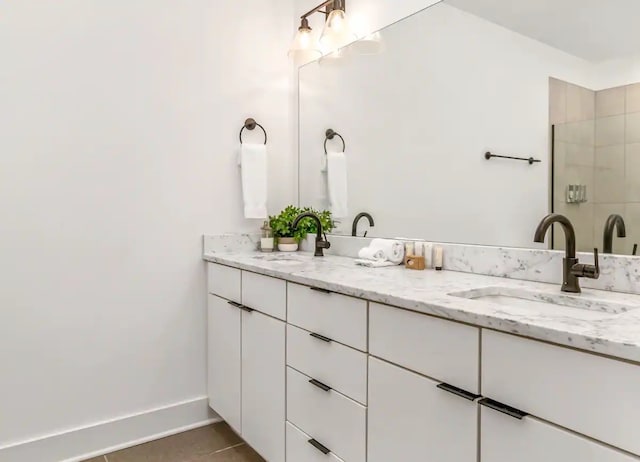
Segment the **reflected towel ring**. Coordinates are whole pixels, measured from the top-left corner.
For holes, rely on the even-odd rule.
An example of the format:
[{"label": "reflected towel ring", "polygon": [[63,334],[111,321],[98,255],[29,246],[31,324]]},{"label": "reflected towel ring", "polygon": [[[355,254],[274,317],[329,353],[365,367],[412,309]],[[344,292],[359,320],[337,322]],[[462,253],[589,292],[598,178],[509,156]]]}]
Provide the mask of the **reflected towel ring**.
[{"label": "reflected towel ring", "polygon": [[242,136],[243,131],[246,129],[250,130],[250,131],[255,129],[257,127],[255,126],[260,127],[264,134],[264,143],[266,146],[267,142],[267,135],[266,131],[262,125],[258,123],[252,118],[248,118],[241,129],[239,135],[240,143],[242,144],[243,143]]},{"label": "reflected towel ring", "polygon": [[332,129],[327,129],[325,133],[325,137],[324,148],[325,154],[328,154],[327,149],[327,144],[328,140],[332,140],[336,136],[337,136],[341,139],[343,146],[343,154],[346,150],[346,144],[344,139],[340,134],[336,132]]}]

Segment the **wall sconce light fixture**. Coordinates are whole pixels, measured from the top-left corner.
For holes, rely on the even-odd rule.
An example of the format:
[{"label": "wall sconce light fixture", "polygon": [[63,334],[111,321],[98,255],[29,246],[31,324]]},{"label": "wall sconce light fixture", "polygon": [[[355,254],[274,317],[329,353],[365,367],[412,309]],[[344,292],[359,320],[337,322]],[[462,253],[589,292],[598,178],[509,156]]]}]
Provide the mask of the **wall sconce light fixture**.
[{"label": "wall sconce light fixture", "polygon": [[[356,35],[351,28],[346,13],[346,0],[329,0],[320,4],[311,10],[301,16],[301,24],[295,36],[294,41],[289,51],[289,56],[298,62],[307,62],[321,57],[323,53],[329,53],[341,48],[358,39]],[[320,39],[320,44],[316,43],[312,35],[312,28],[309,26],[308,17],[315,13],[325,14],[326,20]]]}]

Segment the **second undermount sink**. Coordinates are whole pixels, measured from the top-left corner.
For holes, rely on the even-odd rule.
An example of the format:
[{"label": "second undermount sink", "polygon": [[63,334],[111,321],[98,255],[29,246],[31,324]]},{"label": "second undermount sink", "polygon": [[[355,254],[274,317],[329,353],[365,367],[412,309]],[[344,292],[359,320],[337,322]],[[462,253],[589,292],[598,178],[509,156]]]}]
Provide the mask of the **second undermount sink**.
[{"label": "second undermount sink", "polygon": [[450,295],[468,299],[481,301],[496,304],[507,308],[531,310],[541,314],[569,315],[573,317],[590,320],[604,319],[631,311],[640,308],[640,306],[627,304],[616,301],[585,294],[570,295],[559,293],[549,293],[517,288],[503,287],[486,287],[482,288],[452,293]]}]

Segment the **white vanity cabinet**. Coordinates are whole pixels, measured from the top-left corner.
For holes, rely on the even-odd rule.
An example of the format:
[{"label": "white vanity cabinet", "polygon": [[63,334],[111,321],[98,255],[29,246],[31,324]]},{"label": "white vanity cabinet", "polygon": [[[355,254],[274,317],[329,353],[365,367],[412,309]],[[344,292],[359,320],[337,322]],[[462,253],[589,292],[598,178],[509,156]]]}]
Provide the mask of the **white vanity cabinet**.
[{"label": "white vanity cabinet", "polygon": [[[345,462],[366,462],[367,420],[367,301],[331,292],[323,289],[288,283],[287,300],[288,325],[287,330],[287,420],[292,436],[309,435],[305,452],[310,451],[323,460],[341,460]],[[302,450],[299,444],[287,442],[287,460],[295,462],[315,459],[299,459]]]},{"label": "white vanity cabinet", "polygon": [[478,408],[475,401],[478,397],[479,329],[472,327],[373,303],[370,306],[370,343],[369,378],[368,462],[435,460],[442,461],[473,461],[477,458],[478,435]]},{"label": "white vanity cabinet", "polygon": [[209,404],[237,433],[241,434],[241,310],[230,303],[235,303],[211,294],[208,294],[208,362],[207,367]]},{"label": "white vanity cabinet", "polygon": [[[482,391],[486,397],[582,435],[640,456],[640,429],[637,424],[640,413],[640,366],[626,362],[499,332],[484,330],[482,338]],[[565,434],[549,428],[544,431],[529,431],[533,424],[521,425],[517,426],[526,434],[531,433],[530,437],[523,440],[538,440],[542,443],[546,437],[560,440]],[[565,436],[567,445],[561,449],[566,452],[575,448],[576,456],[571,460],[587,460],[577,456],[593,446],[584,441],[579,444],[570,436]],[[483,439],[493,437],[492,432],[483,425],[482,430]],[[518,425],[518,420],[508,423]],[[483,410],[483,415],[492,409]]]},{"label": "white vanity cabinet", "polygon": [[[250,445],[269,462],[285,462],[285,340],[286,323],[272,315],[284,316],[286,309],[285,303],[286,285],[284,281],[215,264],[209,264],[209,289],[208,304],[208,391],[210,406]],[[262,299],[258,295],[261,286],[267,287],[268,296]],[[252,306],[245,305],[245,299],[251,301]]]},{"label": "white vanity cabinet", "polygon": [[391,462],[440,461],[465,462],[640,462],[640,365],[406,310],[220,265],[210,263],[208,307],[208,391],[210,404],[267,462]]},{"label": "white vanity cabinet", "polygon": [[473,399],[450,393],[437,387],[440,383],[399,367],[371,357],[369,361],[369,408],[368,431],[368,462],[451,461],[475,461],[477,456],[478,422],[478,413],[477,406]]},{"label": "white vanity cabinet", "polygon": [[624,453],[544,422],[529,416],[519,420],[491,409],[482,408],[481,415],[481,462],[488,462],[599,462],[637,462],[638,458],[633,457]]}]

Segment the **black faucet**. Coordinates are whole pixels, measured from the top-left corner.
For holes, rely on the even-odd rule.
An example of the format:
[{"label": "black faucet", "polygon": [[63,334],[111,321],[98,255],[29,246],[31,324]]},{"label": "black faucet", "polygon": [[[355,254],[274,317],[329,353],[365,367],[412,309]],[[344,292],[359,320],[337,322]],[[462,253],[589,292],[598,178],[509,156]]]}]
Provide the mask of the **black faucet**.
[{"label": "black faucet", "polygon": [[613,232],[615,227],[617,231],[617,236],[620,238],[626,238],[626,230],[625,223],[621,215],[615,214],[611,214],[608,218],[605,224],[603,236],[603,253],[608,254],[613,253]]},{"label": "black faucet", "polygon": [[[357,226],[359,221],[363,218],[367,218],[367,219],[369,223],[370,227],[374,227],[375,223],[373,218],[370,214],[365,212],[362,212],[355,216],[352,226],[352,236],[357,236]],[[366,237],[367,233],[368,232],[365,232],[364,237]]]},{"label": "black faucet", "polygon": [[329,249],[331,245],[326,238],[326,236],[323,231],[322,224],[318,216],[313,213],[309,212],[305,212],[296,217],[292,225],[293,229],[297,228],[299,223],[302,219],[309,218],[313,219],[316,223],[317,227],[317,232],[315,244],[315,251],[314,256],[319,257],[324,256],[323,249]]},{"label": "black faucet", "polygon": [[565,249],[566,255],[563,261],[563,281],[561,290],[564,292],[577,293],[581,292],[579,281],[579,277],[586,277],[592,279],[598,279],[600,274],[598,252],[597,248],[594,249],[595,265],[580,264],[576,256],[576,241],[574,228],[569,219],[563,215],[553,213],[543,218],[535,231],[534,242],[543,243],[548,228],[554,223],[558,223],[562,226],[565,236]]}]

